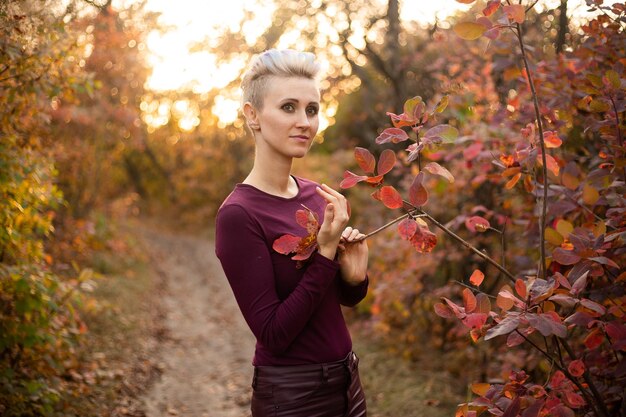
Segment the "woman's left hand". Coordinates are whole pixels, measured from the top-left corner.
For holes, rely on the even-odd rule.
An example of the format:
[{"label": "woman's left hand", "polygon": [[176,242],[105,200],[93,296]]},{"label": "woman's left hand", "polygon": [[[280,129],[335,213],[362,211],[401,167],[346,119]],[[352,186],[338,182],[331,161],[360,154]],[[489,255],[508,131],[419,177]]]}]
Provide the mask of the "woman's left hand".
[{"label": "woman's left hand", "polygon": [[366,277],[368,261],[368,248],[366,240],[355,242],[354,241],[366,237],[356,229],[347,227],[343,232],[339,246],[339,251],[338,260],[340,264],[340,269],[343,280],[350,285],[358,285],[364,281]]}]

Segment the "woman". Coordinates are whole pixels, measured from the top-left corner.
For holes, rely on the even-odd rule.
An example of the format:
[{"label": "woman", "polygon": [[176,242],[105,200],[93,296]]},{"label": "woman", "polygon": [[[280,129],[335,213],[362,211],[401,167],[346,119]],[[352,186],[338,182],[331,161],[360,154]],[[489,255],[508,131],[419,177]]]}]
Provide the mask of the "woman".
[{"label": "woman", "polygon": [[[306,156],[319,127],[320,92],[316,77],[320,70],[313,54],[287,50],[268,50],[254,58],[242,81],[244,115],[255,140],[255,156],[253,168],[244,181],[237,185],[220,207],[216,221],[216,251],[243,316],[257,339],[253,362],[254,368],[252,404],[252,416],[353,417],[366,415],[365,400],[358,374],[358,359],[352,351],[351,339],[339,305],[353,306],[363,299],[368,288],[367,269],[368,248],[365,241],[353,242],[365,235],[347,226],[349,214],[346,198],[331,188],[290,174],[293,159]],[[308,234],[296,221],[295,213],[304,207],[318,214],[320,227],[317,237],[318,250],[302,265],[273,249],[273,242],[285,234],[301,236]]]}]

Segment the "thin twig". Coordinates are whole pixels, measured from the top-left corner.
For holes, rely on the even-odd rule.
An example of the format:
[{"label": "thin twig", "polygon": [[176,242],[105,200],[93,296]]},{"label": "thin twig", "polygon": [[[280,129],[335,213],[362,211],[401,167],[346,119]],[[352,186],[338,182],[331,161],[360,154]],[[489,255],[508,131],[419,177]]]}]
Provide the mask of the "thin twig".
[{"label": "thin twig", "polygon": [[[398,217],[375,230],[367,234],[363,237],[359,239],[356,239],[352,242],[359,242],[368,238],[376,234],[390,226],[407,217],[413,215],[415,210],[413,210],[403,215]],[[415,217],[426,217],[423,215],[419,215],[417,216],[412,216]]]},{"label": "thin twig", "polygon": [[[604,402],[604,400],[599,392],[596,387],[587,368],[585,367],[583,375],[583,378],[587,384],[593,395],[596,401],[602,412],[602,414],[598,414],[596,410],[596,415],[601,415],[605,417],[608,417],[610,414]],[[565,339],[559,340],[559,341],[567,353],[569,357],[573,360],[577,359],[573,351]]]},{"label": "thin twig", "polygon": [[[435,225],[458,242],[494,266],[506,276],[513,282],[515,282],[515,276],[503,266],[483,252],[479,250],[468,242],[456,234],[444,225],[435,219],[430,215],[421,209],[417,210],[426,216],[425,217],[429,220]],[[406,202],[404,203],[411,204]]]},{"label": "thin twig", "polygon": [[538,276],[546,280],[546,266],[545,237],[547,206],[548,190],[548,179],[546,149],[543,134],[543,124],[539,107],[538,97],[536,92],[527,57],[525,48],[522,37],[521,25],[516,23],[517,32],[516,34],[520,47],[529,86],[531,90],[538,129],[539,142],[542,155],[542,167],[541,167],[543,178],[543,198],[539,225],[540,231],[540,263]]}]

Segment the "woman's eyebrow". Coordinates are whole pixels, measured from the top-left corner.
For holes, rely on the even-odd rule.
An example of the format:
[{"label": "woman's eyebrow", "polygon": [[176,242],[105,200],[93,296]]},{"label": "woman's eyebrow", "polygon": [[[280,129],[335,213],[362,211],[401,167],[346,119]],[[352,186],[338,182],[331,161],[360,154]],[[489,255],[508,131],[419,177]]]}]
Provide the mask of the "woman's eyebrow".
[{"label": "woman's eyebrow", "polygon": [[[286,102],[290,101],[298,103],[301,101],[295,98],[286,98],[280,101],[282,102]],[[319,102],[315,101],[312,101],[308,103],[311,104],[319,105]]]}]

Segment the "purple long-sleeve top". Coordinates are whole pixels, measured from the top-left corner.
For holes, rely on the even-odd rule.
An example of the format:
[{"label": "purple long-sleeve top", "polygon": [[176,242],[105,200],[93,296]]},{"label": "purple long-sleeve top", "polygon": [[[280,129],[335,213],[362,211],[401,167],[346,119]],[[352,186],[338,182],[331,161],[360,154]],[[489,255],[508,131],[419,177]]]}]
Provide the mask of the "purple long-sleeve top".
[{"label": "purple long-sleeve top", "polygon": [[290,365],[331,362],[344,358],[352,350],[352,343],[340,306],[354,306],[365,297],[368,286],[368,279],[356,286],[349,285],[341,277],[338,261],[328,259],[317,252],[300,269],[291,256],[278,253],[272,247],[274,240],[285,234],[305,236],[307,231],[296,222],[295,214],[303,205],[317,213],[321,225],[326,201],[314,191],[318,183],[294,176],[299,188],[298,194],[292,198],[284,198],[266,193],[248,184],[238,184],[218,210],[216,221],[216,252],[243,316],[257,340],[253,364],[257,366],[270,365]]}]

